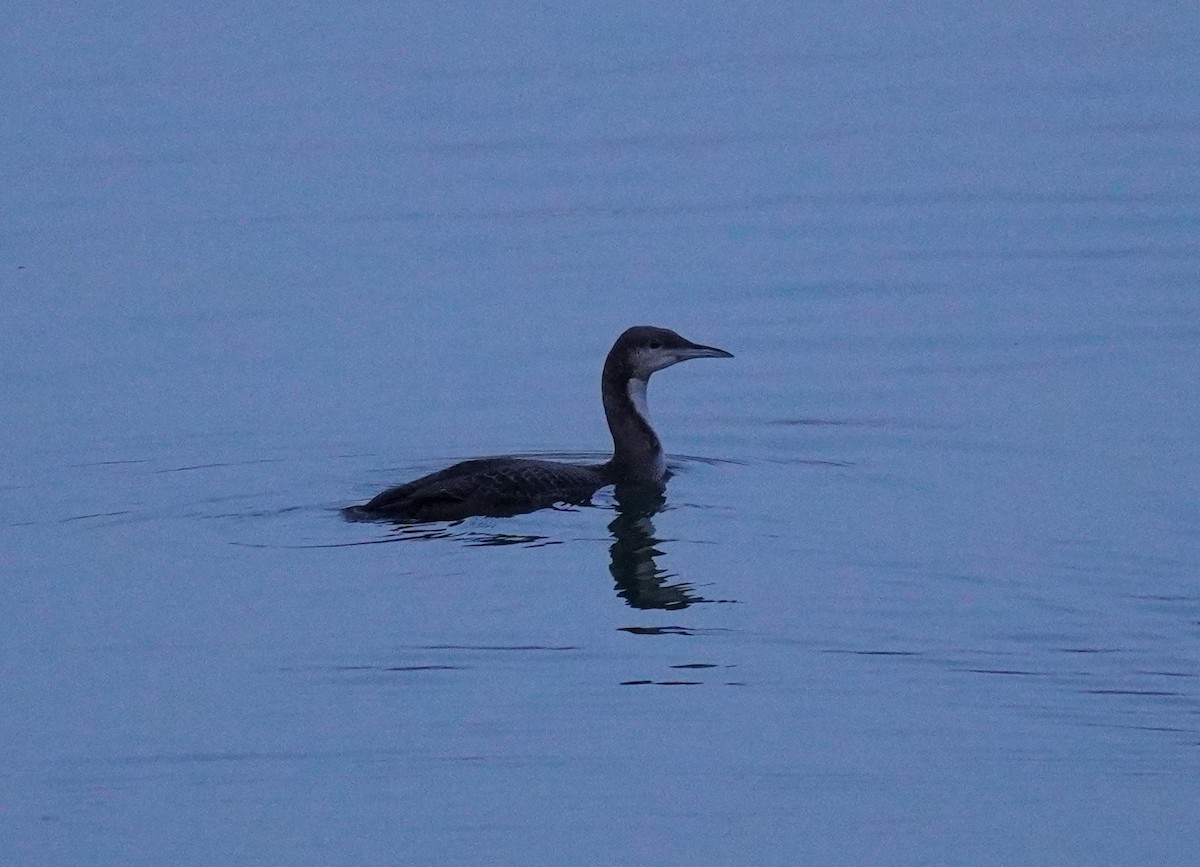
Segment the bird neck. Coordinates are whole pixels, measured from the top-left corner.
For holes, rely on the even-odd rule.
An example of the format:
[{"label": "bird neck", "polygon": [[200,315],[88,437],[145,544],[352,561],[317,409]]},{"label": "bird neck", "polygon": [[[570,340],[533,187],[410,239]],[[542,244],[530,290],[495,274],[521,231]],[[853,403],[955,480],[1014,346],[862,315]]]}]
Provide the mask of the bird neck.
[{"label": "bird neck", "polygon": [[614,482],[662,485],[666,474],[665,456],[659,438],[649,423],[646,399],[647,379],[633,376],[627,366],[611,356],[606,362],[602,379],[602,395],[604,408],[614,445],[614,453],[609,465]]}]

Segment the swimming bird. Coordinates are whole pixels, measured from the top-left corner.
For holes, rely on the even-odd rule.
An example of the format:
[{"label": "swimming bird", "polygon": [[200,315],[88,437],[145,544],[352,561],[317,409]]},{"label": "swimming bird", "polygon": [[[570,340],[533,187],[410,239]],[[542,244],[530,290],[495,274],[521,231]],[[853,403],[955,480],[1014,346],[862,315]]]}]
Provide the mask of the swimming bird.
[{"label": "swimming bird", "polygon": [[601,378],[602,401],[614,448],[612,459],[600,464],[576,464],[512,457],[495,457],[469,460],[386,490],[364,504],[343,510],[350,520],[382,519],[399,522],[451,521],[473,516],[510,516],[563,503],[586,504],[598,489],[607,485],[634,485],[663,489],[668,471],[661,443],[649,421],[646,398],[648,380],[653,373],[683,361],[699,358],[727,358],[733,355],[725,350],[693,343],[670,329],[639,325],[622,332],[606,357]]}]

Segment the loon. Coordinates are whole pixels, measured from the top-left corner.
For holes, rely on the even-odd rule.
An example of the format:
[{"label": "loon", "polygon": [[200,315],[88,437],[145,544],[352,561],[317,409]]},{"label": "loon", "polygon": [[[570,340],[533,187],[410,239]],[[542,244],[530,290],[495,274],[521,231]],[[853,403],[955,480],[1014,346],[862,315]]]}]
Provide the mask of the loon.
[{"label": "loon", "polygon": [[665,457],[659,438],[649,423],[646,396],[650,374],[683,361],[699,358],[730,358],[732,354],[722,349],[693,343],[671,330],[652,326],[634,326],[620,334],[604,362],[601,383],[603,405],[614,446],[613,457],[605,463],[585,465],[512,457],[496,457],[468,460],[382,492],[366,503],[342,510],[349,520],[386,520],[403,523],[461,520],[473,516],[510,516],[549,507],[559,503],[584,504],[599,488],[609,485],[633,485],[663,490],[667,474]]}]

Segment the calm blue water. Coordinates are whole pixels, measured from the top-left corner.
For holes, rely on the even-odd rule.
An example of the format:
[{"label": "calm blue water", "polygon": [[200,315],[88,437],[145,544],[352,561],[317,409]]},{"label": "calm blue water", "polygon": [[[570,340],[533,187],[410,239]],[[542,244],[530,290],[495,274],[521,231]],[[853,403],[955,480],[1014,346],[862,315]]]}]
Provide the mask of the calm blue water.
[{"label": "calm blue water", "polygon": [[[530,7],[257,4],[251,12],[156,4],[10,10],[0,40],[0,402],[0,864],[433,863],[1192,864],[1200,847],[1200,131],[1200,13],[1189,4],[1052,3],[983,7],[938,2],[903,10],[712,4]],[[597,390],[601,360],[617,333],[633,323],[661,324],[737,357],[682,365],[654,377],[649,402],[676,472],[661,508],[598,496],[594,507],[410,529],[342,522],[338,508],[456,459],[497,452],[592,458],[609,447]]]}]

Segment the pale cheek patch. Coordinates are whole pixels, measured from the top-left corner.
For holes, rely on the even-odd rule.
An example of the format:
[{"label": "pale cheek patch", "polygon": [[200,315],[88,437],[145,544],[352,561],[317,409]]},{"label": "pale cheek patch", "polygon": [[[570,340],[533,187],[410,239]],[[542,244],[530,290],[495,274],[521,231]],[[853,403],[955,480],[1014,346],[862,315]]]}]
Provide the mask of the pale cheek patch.
[{"label": "pale cheek patch", "polygon": [[634,353],[632,368],[634,377],[646,380],[652,374],[678,363],[681,359],[664,350],[652,350],[641,348]]}]

